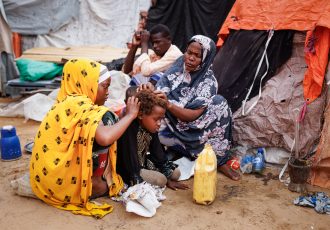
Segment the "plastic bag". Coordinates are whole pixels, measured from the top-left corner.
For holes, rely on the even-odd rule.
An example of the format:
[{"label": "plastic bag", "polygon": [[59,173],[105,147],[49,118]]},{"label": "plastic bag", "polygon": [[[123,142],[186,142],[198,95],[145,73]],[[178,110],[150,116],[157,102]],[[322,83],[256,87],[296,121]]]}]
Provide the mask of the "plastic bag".
[{"label": "plastic bag", "polygon": [[19,70],[20,74],[20,79],[24,81],[48,80],[52,79],[56,76],[62,75],[63,66],[54,63],[48,62],[36,61],[28,59],[19,59],[15,62]]},{"label": "plastic bag", "polygon": [[11,187],[16,194],[20,196],[30,197],[33,198],[37,198],[35,194],[33,192],[30,183],[30,175],[31,174],[27,173],[25,174],[19,178],[11,181],[10,183]]}]

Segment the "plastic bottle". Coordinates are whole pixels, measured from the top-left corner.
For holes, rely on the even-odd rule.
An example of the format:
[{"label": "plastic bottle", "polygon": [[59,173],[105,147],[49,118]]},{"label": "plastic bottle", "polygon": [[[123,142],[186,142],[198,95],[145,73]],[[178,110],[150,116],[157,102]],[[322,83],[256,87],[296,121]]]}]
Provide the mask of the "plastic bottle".
[{"label": "plastic bottle", "polygon": [[265,163],[264,152],[263,148],[258,148],[256,155],[252,162],[252,168],[253,172],[262,173],[262,171],[263,171],[265,167]]},{"label": "plastic bottle", "polygon": [[243,174],[248,173],[246,174],[251,173],[252,173],[252,162],[254,158],[255,157],[249,154],[248,154],[246,155],[242,158],[240,165],[240,168]]},{"label": "plastic bottle", "polygon": [[201,204],[207,205],[211,204],[214,200],[216,196],[217,171],[217,161],[216,156],[210,144],[206,144],[203,150],[199,155],[196,161],[195,168],[194,176],[193,193],[193,198],[196,203]]},{"label": "plastic bottle", "polygon": [[16,129],[15,127],[11,125],[6,125],[8,126],[3,126],[1,129],[1,139],[0,143],[1,155],[1,160],[6,161],[16,160],[22,157],[20,142],[18,137],[16,133]]}]

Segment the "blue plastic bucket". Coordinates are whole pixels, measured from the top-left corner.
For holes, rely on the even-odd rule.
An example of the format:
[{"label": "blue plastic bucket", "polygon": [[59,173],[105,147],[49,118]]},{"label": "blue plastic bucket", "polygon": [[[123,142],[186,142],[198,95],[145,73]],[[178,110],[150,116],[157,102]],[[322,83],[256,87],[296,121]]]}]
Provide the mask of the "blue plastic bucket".
[{"label": "blue plastic bucket", "polygon": [[0,146],[1,152],[1,160],[6,161],[16,160],[20,158],[22,156],[20,142],[18,137],[16,134],[16,130],[14,126],[3,126],[1,129],[1,142],[0,140],[1,148]]}]

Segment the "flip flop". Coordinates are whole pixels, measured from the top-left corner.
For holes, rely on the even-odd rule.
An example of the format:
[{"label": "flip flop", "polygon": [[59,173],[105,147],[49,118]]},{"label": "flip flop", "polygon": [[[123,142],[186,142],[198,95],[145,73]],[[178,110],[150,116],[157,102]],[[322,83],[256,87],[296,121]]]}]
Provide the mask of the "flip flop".
[{"label": "flip flop", "polygon": [[33,145],[34,147],[34,142],[31,142],[27,143],[24,147],[25,152],[29,153],[30,155],[32,153]]}]

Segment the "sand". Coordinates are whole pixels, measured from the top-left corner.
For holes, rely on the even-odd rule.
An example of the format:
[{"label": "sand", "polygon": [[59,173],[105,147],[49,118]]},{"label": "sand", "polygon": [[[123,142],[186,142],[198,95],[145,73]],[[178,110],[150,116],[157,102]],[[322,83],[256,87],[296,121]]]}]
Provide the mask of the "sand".
[{"label": "sand", "polygon": [[[167,198],[162,204],[153,218],[145,218],[126,212],[124,206],[107,198],[98,198],[98,202],[108,202],[114,206],[113,212],[102,219],[75,215],[67,211],[59,210],[35,199],[22,197],[15,195],[10,187],[10,181],[28,171],[30,155],[24,152],[22,158],[16,161],[6,162],[0,161],[0,229],[4,230],[29,229],[33,230],[44,229],[80,229],[93,229],[97,230],[112,229],[201,229],[329,229],[330,221],[330,215],[316,213],[313,208],[306,208],[293,205],[293,201],[299,194],[290,192],[285,185],[278,181],[279,167],[267,167],[263,177],[253,174],[243,175],[242,180],[237,182],[225,178],[222,174],[218,174],[217,194],[215,202],[209,206],[196,205],[192,199],[192,189],[184,191],[174,191],[166,189],[165,194]],[[15,125],[22,146],[32,140],[39,126],[39,122],[29,121],[25,123],[23,118],[0,118],[0,125]],[[330,191],[316,187],[309,187],[310,191],[325,191],[330,196]],[[192,188],[193,178],[185,182]]]}]

